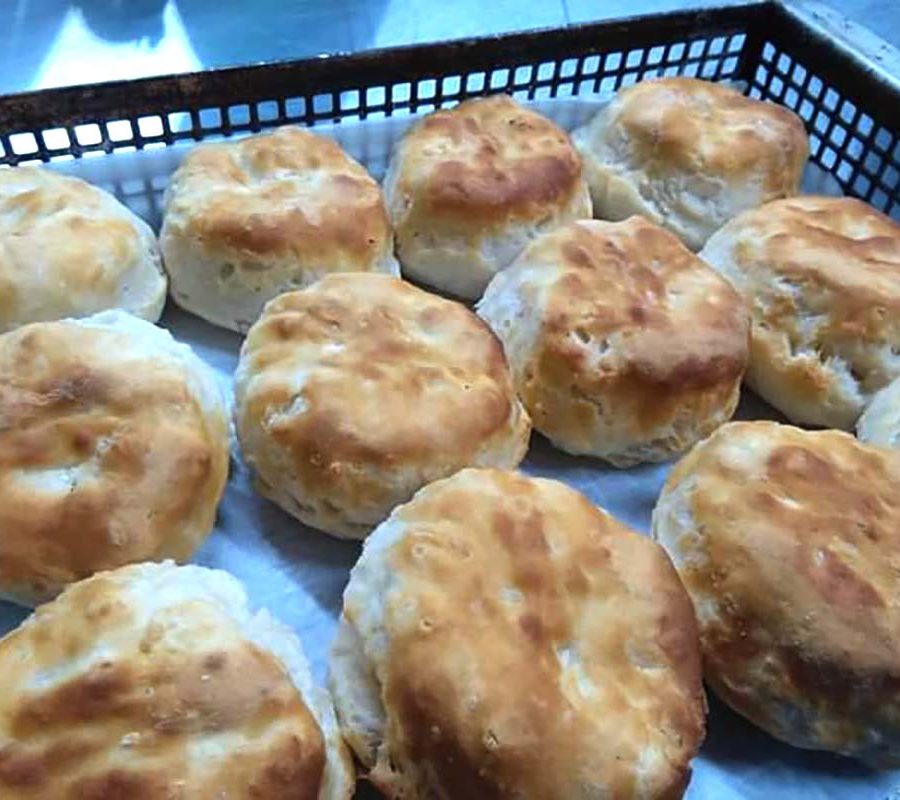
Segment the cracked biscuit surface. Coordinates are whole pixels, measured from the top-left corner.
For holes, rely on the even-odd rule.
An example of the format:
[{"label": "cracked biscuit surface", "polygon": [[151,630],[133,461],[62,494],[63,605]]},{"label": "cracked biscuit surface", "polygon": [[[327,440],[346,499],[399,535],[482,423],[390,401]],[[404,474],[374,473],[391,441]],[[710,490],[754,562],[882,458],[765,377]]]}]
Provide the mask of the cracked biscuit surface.
[{"label": "cracked biscuit surface", "polygon": [[470,465],[516,467],[527,449],[531,422],[516,396],[502,347],[487,325],[461,304],[430,294],[399,279],[383,275],[345,274],[329,276],[305,290],[285,294],[270,302],[245,341],[236,374],[236,421],[244,457],[255,471],[258,490],[304,523],[341,537],[361,538],[423,485]]},{"label": "cracked biscuit surface", "polygon": [[851,430],[871,397],[900,375],[900,225],[861,201],[850,198],[805,196],[776,201],[741,215],[714,234],[699,256],[721,273],[745,298],[752,314],[752,343],[746,382],[760,396],[796,423]]},{"label": "cracked biscuit surface", "polygon": [[680,243],[675,236],[638,216],[617,224],[588,220],[571,223],[533,242],[512,265],[493,280],[476,309],[502,340],[519,393],[537,428],[557,446],[573,454],[598,456],[621,468],[645,461],[662,461],[686,449],[730,417],[738,401],[741,378],[748,358],[749,318],[741,300],[729,284]]},{"label": "cracked biscuit surface", "polygon": [[120,311],[107,311],[84,319],[34,323],[0,336],[0,596],[30,605],[53,596],[67,584],[99,571],[138,561],[168,558],[187,560],[210,532],[227,477],[229,453],[228,408],[211,370],[185,345],[176,342],[167,331]]},{"label": "cracked biscuit surface", "polygon": [[330,665],[332,689],[342,731],[372,781],[388,798],[462,800],[470,798],[568,800],[608,797],[652,800],[681,797],[690,777],[690,762],[703,738],[705,710],[696,627],[690,602],[662,548],[618,522],[565,484],[499,470],[467,469],[421,490],[379,527],[367,541],[345,592],[343,614]]},{"label": "cracked biscuit surface", "polygon": [[882,767],[900,764],[900,502],[896,491],[900,477],[900,452],[867,446],[842,431],[807,431],[773,422],[742,422],[725,425],[681,460],[670,474],[653,515],[653,536],[667,549],[693,601],[700,629],[706,681],[726,703],[771,734],[797,747],[832,750]]}]

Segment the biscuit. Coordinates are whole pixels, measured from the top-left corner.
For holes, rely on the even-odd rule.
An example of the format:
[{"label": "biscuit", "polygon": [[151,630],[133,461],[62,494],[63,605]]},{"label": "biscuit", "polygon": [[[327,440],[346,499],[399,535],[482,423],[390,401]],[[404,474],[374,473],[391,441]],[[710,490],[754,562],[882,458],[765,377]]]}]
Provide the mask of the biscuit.
[{"label": "biscuit", "polygon": [[189,558],[212,529],[228,472],[229,444],[228,410],[212,373],[186,345],[176,343],[166,331],[121,311],[107,311],[84,319],[34,323],[0,336],[0,596],[29,606],[53,596],[67,584],[99,571],[142,560]]},{"label": "biscuit", "polygon": [[539,797],[548,800],[585,800],[602,797],[679,798],[690,777],[690,762],[703,738],[705,709],[696,626],[690,602],[662,548],[619,523],[564,483],[495,470],[467,469],[421,490],[411,502],[395,510],[367,541],[345,592],[343,615],[331,662],[331,684],[342,732],[373,783],[389,798],[486,798]]},{"label": "biscuit", "polygon": [[0,333],[28,323],[86,316],[103,310],[119,308],[150,321],[158,320],[166,299],[166,282],[156,238],[149,226],[110,194],[79,179],[34,166],[0,170]]},{"label": "biscuit", "polygon": [[361,538],[424,484],[470,465],[515,467],[527,450],[531,422],[517,399],[501,345],[482,321],[461,304],[432,295],[395,277],[370,274],[330,275],[305,290],[285,294],[269,303],[244,343],[235,379],[237,428],[245,460],[255,471],[259,491],[306,524],[340,537]]},{"label": "biscuit", "polygon": [[726,703],[770,734],[797,747],[835,751],[879,766],[900,765],[900,533],[900,452],[866,446],[839,430],[811,432],[772,422],[729,423],[691,451],[671,473],[653,514],[653,535],[669,553],[693,601],[699,623],[706,681]]},{"label": "biscuit", "polygon": [[566,133],[541,115],[521,106],[505,94],[466,101],[452,109],[433,112],[413,126],[397,146],[384,181],[385,193],[395,232],[396,250],[404,276],[458,296],[473,299],[479,297],[494,274],[508,266],[532,238],[569,220],[591,216],[590,196],[582,175],[581,161]]},{"label": "biscuit", "polygon": [[805,196],[774,202],[740,215],[714,235],[699,256],[724,275],[747,300],[752,316],[752,346],[746,382],[760,396],[794,422],[851,430],[872,395],[900,375],[900,225],[861,201],[849,198]]},{"label": "biscuit", "polygon": [[70,586],[57,600],[41,607],[16,630],[0,640],[0,664],[5,690],[0,697],[0,795],[6,800],[33,800],[37,798],[264,798],[268,800],[350,800],[355,780],[327,692],[314,686],[299,640],[265,611],[251,612],[243,587],[229,573],[193,566],[177,567],[169,563],[134,565],[103,573]]},{"label": "biscuit", "polygon": [[574,454],[598,456],[619,467],[666,459],[688,448],[731,417],[737,403],[749,347],[749,317],[738,293],[671,234],[638,216],[617,224],[590,220],[571,223],[534,241],[509,268],[495,277],[476,309],[502,340],[519,393],[536,427],[559,448]]},{"label": "biscuit", "polygon": [[380,188],[363,167],[331,140],[296,127],[282,127],[272,133],[249,137],[236,142],[204,144],[193,149],[175,172],[166,193],[164,218],[160,240],[175,302],[187,310],[219,326],[243,332],[257,319],[265,303],[282,292],[307,286],[326,274],[352,271],[398,273],[390,225]]},{"label": "biscuit", "polygon": [[801,118],[784,107],[746,97],[724,85],[691,78],[673,77],[645,81],[624,89],[587,124],[572,135],[583,158],[585,174],[590,187],[595,217],[616,221],[638,213],[676,233],[692,250],[698,250],[712,233],[736,214],[774,199],[797,194],[808,153],[808,140]]}]

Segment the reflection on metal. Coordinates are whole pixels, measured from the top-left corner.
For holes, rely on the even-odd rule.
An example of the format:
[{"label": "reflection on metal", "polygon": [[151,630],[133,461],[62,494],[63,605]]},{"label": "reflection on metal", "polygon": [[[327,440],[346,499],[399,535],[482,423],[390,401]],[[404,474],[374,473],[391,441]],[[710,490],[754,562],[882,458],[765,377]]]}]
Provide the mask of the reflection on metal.
[{"label": "reflection on metal", "polygon": [[202,68],[202,63],[193,49],[175,2],[168,2],[163,10],[159,35],[142,34],[135,38],[119,41],[101,38],[88,24],[83,9],[68,8],[61,26],[29,87],[36,89],[76,84],[87,84],[113,79],[138,78],[163,72],[172,73],[193,71]]}]

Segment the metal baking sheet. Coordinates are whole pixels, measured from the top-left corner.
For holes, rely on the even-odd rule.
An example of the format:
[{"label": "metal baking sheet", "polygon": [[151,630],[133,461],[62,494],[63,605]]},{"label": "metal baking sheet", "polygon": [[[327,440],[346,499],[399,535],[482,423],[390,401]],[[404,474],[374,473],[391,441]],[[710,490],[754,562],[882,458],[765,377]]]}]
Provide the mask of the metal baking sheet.
[{"label": "metal baking sheet", "polygon": [[[231,471],[215,529],[195,558],[197,563],[229,571],[243,581],[254,604],[266,608],[295,629],[302,640],[317,679],[324,682],[328,652],[349,571],[359,555],[360,544],[337,540],[308,528],[254,492],[248,472],[233,443]],[[697,760],[687,798],[700,800],[900,800],[900,771],[875,771],[842,757],[794,749],[774,740],[710,697],[707,740]],[[535,434],[522,469],[527,473],[560,479],[575,487],[629,525],[646,534],[650,515],[670,465],[645,465],[622,471],[605,466],[602,461],[568,456],[552,448],[540,435]],[[54,164],[55,169],[79,176],[115,191],[129,205],[158,229],[161,199],[167,178],[190,146],[176,146]],[[242,337],[214,327],[170,304],[160,322],[179,340],[189,343],[214,370],[228,394]],[[392,144],[413,120],[409,116],[317,127],[316,131],[333,136],[380,179],[383,175]],[[587,119],[605,99],[544,101],[534,104],[569,130]],[[840,194],[835,180],[814,167],[807,170],[805,189],[810,192]],[[776,412],[746,392],[738,411],[737,418],[779,418]],[[24,609],[0,602],[0,634],[13,629],[28,613]],[[374,796],[361,787],[359,797]]]}]

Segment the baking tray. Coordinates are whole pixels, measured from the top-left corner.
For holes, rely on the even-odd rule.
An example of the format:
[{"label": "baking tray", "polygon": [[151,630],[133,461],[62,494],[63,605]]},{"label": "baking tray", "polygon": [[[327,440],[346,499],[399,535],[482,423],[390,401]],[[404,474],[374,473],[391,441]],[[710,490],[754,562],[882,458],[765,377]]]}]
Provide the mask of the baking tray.
[{"label": "baking tray", "polygon": [[[680,13],[556,30],[145,80],[62,89],[0,98],[0,162],[12,165],[38,161],[111,189],[134,210],[158,227],[162,192],[172,170],[194,142],[248,133],[287,123],[307,124],[337,139],[380,179],[392,144],[417,115],[471,96],[506,90],[570,128],[583,121],[620,86],[657,74],[688,74],[733,82],[754,96],[778,100],[796,109],[810,129],[812,164],[804,178],[807,191],[855,194],[898,218],[900,84],[882,65],[896,54],[882,51],[880,60],[854,49],[813,12],[771,3],[746,3],[694,13]],[[247,470],[234,449],[230,477],[215,529],[195,560],[230,571],[244,582],[254,603],[269,608],[300,634],[319,680],[324,679],[327,655],[348,574],[359,553],[359,544],[334,539],[308,529],[253,492]],[[695,800],[818,798],[900,800],[900,772],[875,772],[844,758],[793,749],[774,741],[710,697],[709,732],[687,796]],[[535,434],[523,470],[568,482],[643,533],[669,465],[650,465],[619,471],[594,460],[563,455]],[[241,337],[205,323],[169,305],[161,322],[179,339],[191,343],[229,391]],[[748,393],[737,412],[743,418],[777,418],[776,414]],[[0,603],[0,633],[13,628],[26,612]],[[361,786],[359,797],[374,796]]]}]

